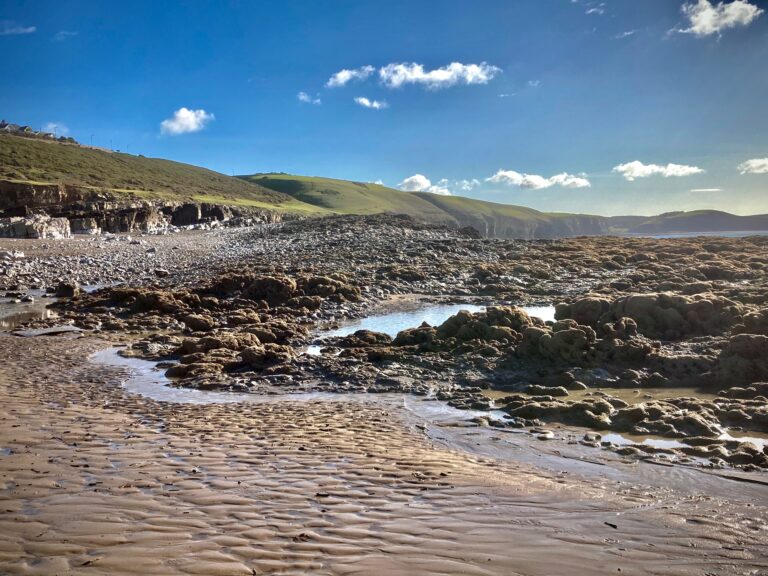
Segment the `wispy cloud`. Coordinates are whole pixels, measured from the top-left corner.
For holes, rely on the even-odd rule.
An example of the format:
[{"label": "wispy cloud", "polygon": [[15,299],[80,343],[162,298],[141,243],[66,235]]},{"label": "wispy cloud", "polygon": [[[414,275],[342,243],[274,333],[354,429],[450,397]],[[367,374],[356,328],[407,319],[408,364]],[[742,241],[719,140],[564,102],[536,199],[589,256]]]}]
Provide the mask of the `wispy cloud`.
[{"label": "wispy cloud", "polygon": [[536,190],[549,188],[556,185],[566,188],[587,188],[592,186],[587,178],[582,175],[577,176],[566,173],[558,174],[548,178],[539,175],[522,173],[512,170],[499,170],[492,176],[486,179],[487,182],[502,184],[519,187],[525,189],[531,189]]},{"label": "wispy cloud", "polygon": [[202,109],[194,110],[183,107],[174,112],[172,117],[161,122],[161,133],[165,134],[174,135],[201,131],[208,123],[215,119],[214,115]]},{"label": "wispy cloud", "polygon": [[741,174],[768,174],[768,158],[763,158],[759,159],[751,159],[744,162],[737,167]]},{"label": "wispy cloud", "polygon": [[399,88],[407,84],[419,85],[434,90],[460,85],[486,84],[496,76],[502,70],[485,62],[478,64],[466,64],[454,62],[443,67],[426,71],[423,65],[415,63],[391,63],[379,69],[379,78],[383,85],[390,88]]},{"label": "wispy cloud", "polygon": [[637,30],[630,30],[623,32],[612,37],[615,39],[623,39],[632,36],[636,34]]},{"label": "wispy cloud", "polygon": [[481,185],[481,182],[477,179],[465,179],[457,181],[455,184],[461,191],[468,192]]},{"label": "wispy cloud", "polygon": [[709,0],[698,0],[697,2],[684,4],[681,9],[688,22],[688,28],[674,28],[673,32],[692,34],[699,37],[719,34],[724,30],[741,26],[747,26],[760,16],[765,11],[747,0],[735,0],[731,2],[721,2],[714,4]]},{"label": "wispy cloud", "polygon": [[389,107],[388,103],[385,101],[372,100],[365,97],[354,97],[354,102],[361,106],[365,108],[376,109],[376,110],[385,109]]},{"label": "wispy cloud", "polygon": [[541,81],[539,80],[529,80],[527,83],[529,87],[536,88],[540,86],[541,85]]},{"label": "wispy cloud", "polygon": [[313,97],[304,91],[300,91],[297,95],[297,99],[301,102],[316,105],[320,105],[322,102],[319,97]]},{"label": "wispy cloud", "polygon": [[355,81],[361,81],[366,79],[375,72],[375,67],[368,65],[353,69],[343,69],[338,72],[334,73],[326,83],[325,86],[329,88],[343,87],[350,82]]},{"label": "wispy cloud", "polygon": [[437,182],[437,184],[433,185],[429,178],[421,174],[416,174],[405,179],[400,183],[398,184],[398,188],[403,191],[414,192],[428,192],[440,195],[451,195],[451,193],[446,186],[449,182],[444,179]]},{"label": "wispy cloud", "polygon": [[53,41],[64,41],[70,38],[77,36],[79,32],[63,30],[56,33],[53,37]]},{"label": "wispy cloud", "polygon": [[69,134],[69,129],[64,123],[58,122],[49,122],[44,125],[43,130],[47,132],[54,133],[58,136],[63,136]]},{"label": "wispy cloud", "polygon": [[693,193],[713,193],[722,192],[722,188],[696,188],[688,190]]},{"label": "wispy cloud", "polygon": [[584,12],[588,15],[605,15],[606,7],[605,3],[596,3],[594,2],[589,4],[587,10]]},{"label": "wispy cloud", "polygon": [[633,181],[639,178],[644,178],[657,175],[667,178],[672,177],[681,177],[704,173],[703,169],[694,166],[682,165],[670,163],[666,165],[649,164],[645,164],[639,161],[634,161],[614,166],[613,172],[621,174],[627,181]]},{"label": "wispy cloud", "polygon": [[15,35],[24,35],[33,33],[37,30],[35,26],[24,26],[12,20],[0,20],[0,36]]}]

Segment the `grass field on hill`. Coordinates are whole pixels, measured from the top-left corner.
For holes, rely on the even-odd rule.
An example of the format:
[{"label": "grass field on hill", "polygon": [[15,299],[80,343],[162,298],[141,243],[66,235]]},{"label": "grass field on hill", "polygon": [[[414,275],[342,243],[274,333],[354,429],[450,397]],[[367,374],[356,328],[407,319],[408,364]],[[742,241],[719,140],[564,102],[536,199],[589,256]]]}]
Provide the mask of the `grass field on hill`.
[{"label": "grass field on hill", "polygon": [[0,179],[41,184],[65,184],[91,189],[98,189],[117,194],[128,194],[147,199],[174,200],[189,200],[273,209],[310,214],[322,214],[327,212],[319,207],[303,203],[287,195],[229,176],[188,164],[73,145],[4,135],[0,135]]}]

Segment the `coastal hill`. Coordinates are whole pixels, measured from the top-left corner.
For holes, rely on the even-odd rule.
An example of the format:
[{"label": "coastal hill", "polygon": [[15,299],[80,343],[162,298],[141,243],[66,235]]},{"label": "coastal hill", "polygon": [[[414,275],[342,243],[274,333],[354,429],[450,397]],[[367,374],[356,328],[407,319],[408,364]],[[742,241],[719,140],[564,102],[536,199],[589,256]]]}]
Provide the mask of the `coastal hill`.
[{"label": "coastal hill", "polygon": [[239,176],[244,180],[291,196],[296,199],[336,213],[349,214],[369,214],[387,212],[407,214],[427,221],[459,227],[471,226],[487,237],[506,238],[550,238],[583,235],[614,234],[634,234],[653,235],[657,234],[735,231],[768,231],[768,215],[740,216],[712,210],[667,213],[656,216],[623,216],[607,217],[584,214],[556,213],[541,212],[527,207],[496,203],[456,196],[446,196],[423,192],[405,192],[376,184],[318,177],[298,176],[280,173]]},{"label": "coastal hill", "polygon": [[662,234],[666,232],[693,233],[703,231],[763,231],[768,230],[768,214],[758,215],[740,216],[716,210],[698,210],[694,211],[666,213],[645,219],[630,227],[631,233],[644,234]]},{"label": "coastal hill", "polygon": [[527,207],[495,203],[456,196],[445,196],[424,192],[405,192],[377,184],[357,182],[318,177],[297,176],[280,173],[240,176],[243,180],[287,194],[298,200],[341,214],[371,214],[387,212],[405,214],[430,222],[457,227],[471,226],[487,237],[508,238],[550,238],[568,236],[606,234],[611,232],[609,220],[603,217],[578,214],[544,213]]},{"label": "coastal hill", "polygon": [[[290,212],[321,214],[325,211],[320,208],[296,201],[291,196],[200,167],[173,161],[123,153],[68,143],[0,134],[0,191],[32,186],[42,187],[56,185],[66,189],[68,196],[80,196],[86,201],[90,196],[107,194],[116,198],[131,197],[144,200],[204,202],[243,207],[269,209]],[[0,211],[4,208],[0,197]]]},{"label": "coastal hill", "polygon": [[[485,237],[526,239],[608,234],[660,234],[746,230],[755,231],[768,230],[768,215],[739,216],[717,211],[674,212],[652,217],[634,216],[605,217],[585,214],[547,213],[525,207],[490,202],[456,196],[444,196],[423,192],[405,192],[377,184],[326,178],[270,173],[233,177],[193,165],[79,145],[75,143],[0,134],[0,213],[10,214],[21,207],[32,210],[86,201],[127,203],[146,200],[179,204],[190,202],[262,210],[292,216],[312,217],[335,214],[405,214],[424,221],[456,227],[472,226]],[[59,215],[73,216],[59,211]]]}]

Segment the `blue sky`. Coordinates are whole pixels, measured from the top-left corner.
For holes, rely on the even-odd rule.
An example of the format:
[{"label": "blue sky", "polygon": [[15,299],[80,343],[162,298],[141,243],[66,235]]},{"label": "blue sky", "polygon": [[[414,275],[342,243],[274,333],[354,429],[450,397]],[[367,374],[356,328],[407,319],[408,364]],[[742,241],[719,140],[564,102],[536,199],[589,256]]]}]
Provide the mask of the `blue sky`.
[{"label": "blue sky", "polygon": [[[276,171],[336,177],[467,196],[549,210],[610,214],[649,214],[678,209],[716,208],[738,213],[768,212],[768,6],[759,0],[736,0],[718,4],[707,0],[516,0],[439,1],[144,2],[4,1],[0,7],[0,73],[5,80],[0,95],[0,117],[39,128],[54,122],[81,142],[196,164],[229,174]],[[355,78],[328,87],[329,80],[342,70],[354,71]]]}]

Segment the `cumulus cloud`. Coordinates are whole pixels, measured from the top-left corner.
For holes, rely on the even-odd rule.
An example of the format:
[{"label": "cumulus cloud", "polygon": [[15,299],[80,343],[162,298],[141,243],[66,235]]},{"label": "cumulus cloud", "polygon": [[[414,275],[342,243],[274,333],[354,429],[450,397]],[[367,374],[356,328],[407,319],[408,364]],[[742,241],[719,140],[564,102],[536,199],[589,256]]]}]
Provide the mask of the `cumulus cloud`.
[{"label": "cumulus cloud", "polygon": [[410,192],[428,192],[440,195],[451,195],[451,193],[446,186],[448,181],[444,179],[439,181],[435,186],[426,176],[420,174],[416,174],[403,180],[403,181],[397,185],[400,190]]},{"label": "cumulus cloud", "polygon": [[385,101],[371,100],[365,97],[354,97],[354,102],[361,106],[365,108],[376,109],[376,110],[385,109],[389,107],[388,103]]},{"label": "cumulus cloud", "polygon": [[657,175],[667,178],[672,177],[680,177],[693,175],[702,173],[705,171],[698,167],[670,163],[666,165],[648,164],[644,164],[639,161],[634,161],[614,166],[613,172],[619,173],[628,181],[633,181],[639,178],[644,178]]},{"label": "cumulus cloud", "polygon": [[63,136],[69,134],[69,128],[65,124],[58,122],[49,122],[44,125],[43,129],[45,132],[54,133],[58,136]]},{"label": "cumulus cloud", "polygon": [[700,37],[708,36],[714,34],[720,34],[721,31],[739,26],[747,26],[765,11],[746,0],[735,0],[731,2],[721,2],[714,4],[709,0],[698,0],[697,2],[684,4],[681,9],[689,24],[688,28],[679,28],[674,30],[681,33],[688,33]]},{"label": "cumulus cloud", "polygon": [[326,87],[333,88],[342,87],[352,81],[361,80],[365,80],[375,72],[375,67],[368,65],[353,69],[343,69],[338,72],[334,73],[326,83]]},{"label": "cumulus cloud", "polygon": [[737,167],[741,174],[768,174],[768,158],[764,158],[760,159],[751,159],[744,162]]},{"label": "cumulus cloud", "polygon": [[314,97],[314,98],[304,91],[300,91],[297,95],[298,100],[303,103],[307,103],[316,105],[320,105],[322,102],[319,97]]},{"label": "cumulus cloud", "polygon": [[35,26],[23,26],[14,21],[8,20],[2,20],[0,23],[0,36],[13,35],[24,35],[33,33],[37,30]]},{"label": "cumulus cloud", "polygon": [[211,121],[215,119],[214,115],[209,113],[202,109],[193,110],[182,107],[174,112],[173,117],[162,121],[161,124],[161,133],[173,135],[200,131]]},{"label": "cumulus cloud", "polygon": [[558,174],[548,178],[539,175],[522,173],[512,170],[499,170],[496,174],[486,179],[487,182],[503,184],[520,187],[524,189],[531,189],[536,190],[549,188],[556,185],[566,188],[584,188],[591,187],[589,180],[583,176],[577,176],[566,173]]},{"label": "cumulus cloud", "polygon": [[433,90],[445,88],[461,84],[467,85],[480,84],[486,84],[496,76],[502,70],[485,62],[478,64],[466,64],[454,62],[443,67],[427,71],[422,64],[414,63],[391,63],[379,69],[379,78],[383,85],[390,88],[398,88],[408,84],[420,85]]}]

